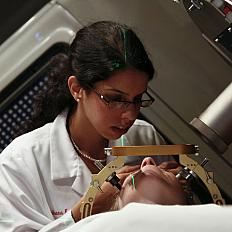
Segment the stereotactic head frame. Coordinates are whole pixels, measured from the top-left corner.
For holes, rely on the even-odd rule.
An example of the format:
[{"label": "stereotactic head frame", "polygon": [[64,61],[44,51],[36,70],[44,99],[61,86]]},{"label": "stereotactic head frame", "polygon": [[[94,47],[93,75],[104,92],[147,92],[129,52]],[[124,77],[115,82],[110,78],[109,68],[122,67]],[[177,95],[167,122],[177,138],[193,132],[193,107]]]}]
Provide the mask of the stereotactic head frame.
[{"label": "stereotactic head frame", "polygon": [[[212,197],[214,203],[220,205],[226,204],[219,190],[213,179],[213,174],[208,172],[204,168],[205,160],[200,164],[199,164],[188,156],[194,155],[198,155],[199,151],[198,146],[189,144],[180,144],[178,145],[160,145],[138,146],[117,146],[110,148],[105,148],[105,153],[109,156],[116,156],[116,158],[105,166],[99,167],[100,171],[98,174],[93,174],[91,183],[82,203],[80,211],[81,213],[81,219],[91,215],[93,205],[97,192],[102,191],[101,187],[105,181],[109,182],[116,177],[115,172],[124,165],[124,158],[127,156],[143,156],[166,155],[178,155],[180,164],[185,167],[177,174],[176,178],[183,178],[187,180],[191,177],[193,177],[196,175],[201,179],[207,188]],[[113,185],[120,189],[116,182],[120,180],[117,178]]]}]

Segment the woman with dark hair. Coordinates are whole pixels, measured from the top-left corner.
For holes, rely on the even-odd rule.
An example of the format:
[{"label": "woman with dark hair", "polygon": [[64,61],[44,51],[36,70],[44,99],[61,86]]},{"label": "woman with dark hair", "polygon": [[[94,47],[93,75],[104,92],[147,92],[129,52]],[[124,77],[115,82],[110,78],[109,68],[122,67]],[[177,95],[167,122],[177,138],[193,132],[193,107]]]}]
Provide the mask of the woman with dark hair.
[{"label": "woman with dark hair", "polygon": [[[140,108],[150,106],[154,100],[147,91],[148,82],[153,78],[154,68],[141,42],[134,32],[127,26],[112,22],[101,21],[92,24],[79,30],[71,45],[67,55],[61,55],[54,59],[50,75],[48,88],[36,98],[35,111],[31,120],[24,125],[23,135],[19,136],[4,150],[0,156],[0,214],[7,223],[0,223],[0,229],[7,231],[59,231],[80,220],[80,207],[82,198],[90,183],[92,174],[100,171],[95,164],[96,160],[104,165],[112,160],[104,154],[104,148],[119,145],[135,145],[162,144],[163,140],[151,124],[137,119]],[[108,211],[112,203],[113,196],[116,190],[111,186],[107,185],[103,188],[104,193],[97,196],[94,206],[93,213]],[[127,161],[127,165],[118,171],[118,176],[122,182],[129,174],[139,169],[140,158],[131,157]],[[178,164],[163,156],[156,156],[155,161],[159,164],[172,168],[177,171]]]}]

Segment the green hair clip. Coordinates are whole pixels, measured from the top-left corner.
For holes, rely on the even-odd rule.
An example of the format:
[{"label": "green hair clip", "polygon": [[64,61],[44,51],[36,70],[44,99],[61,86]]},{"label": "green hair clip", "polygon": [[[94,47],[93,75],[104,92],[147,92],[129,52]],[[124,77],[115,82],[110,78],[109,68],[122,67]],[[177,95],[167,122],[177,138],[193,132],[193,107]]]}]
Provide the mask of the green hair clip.
[{"label": "green hair clip", "polygon": [[123,30],[123,35],[124,49],[124,60],[126,64],[127,61],[127,57],[126,44],[126,30]]},{"label": "green hair clip", "polygon": [[114,71],[120,69],[124,67],[124,64],[118,60],[116,60],[112,62],[112,66],[111,71]]}]

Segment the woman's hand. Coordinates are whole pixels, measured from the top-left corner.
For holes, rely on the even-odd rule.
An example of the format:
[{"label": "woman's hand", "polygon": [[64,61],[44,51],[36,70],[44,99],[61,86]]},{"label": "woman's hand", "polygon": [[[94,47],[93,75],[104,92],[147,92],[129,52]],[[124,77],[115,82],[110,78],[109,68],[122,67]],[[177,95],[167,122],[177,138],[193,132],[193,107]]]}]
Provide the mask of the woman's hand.
[{"label": "woman's hand", "polygon": [[[116,195],[118,194],[118,190],[117,188],[112,186],[109,182],[104,182],[104,183],[101,187],[102,192],[98,192],[96,195],[92,211],[92,214],[98,214],[96,213],[106,212],[110,210],[115,200]],[[122,185],[127,176],[131,173],[136,171],[140,169],[140,165],[135,165],[137,166],[124,166],[120,169],[117,172],[117,176],[118,176],[120,180],[120,184]],[[74,221],[78,221],[82,218],[81,217],[80,211],[81,203],[84,199],[84,195],[75,205],[72,209],[72,214]]]},{"label": "woman's hand", "polygon": [[[112,205],[115,200],[115,196],[116,197],[118,193],[118,189],[117,188],[112,186],[110,183],[106,182],[101,186],[102,192],[98,192],[95,199],[92,214],[94,214],[108,211],[111,209]],[[140,169],[140,165],[135,165],[137,166],[124,166],[120,169],[117,172],[117,176],[118,176],[120,180],[120,184],[122,185],[127,176],[131,173],[136,171]]]},{"label": "woman's hand", "polygon": [[140,164],[138,165],[130,166],[128,165],[124,166],[120,169],[117,171],[117,175],[120,179],[120,184],[124,184],[123,183],[126,178],[126,177],[132,173],[137,172],[135,171],[139,170],[141,165]]},{"label": "woman's hand", "polygon": [[179,163],[173,160],[169,161],[162,162],[159,166],[158,164],[158,167],[165,170],[166,171],[171,172],[175,175],[176,175],[181,171],[182,167]]},{"label": "woman's hand", "polygon": [[[168,161],[161,163],[159,166],[160,168],[165,170],[166,171],[172,172],[175,175],[177,175],[183,168],[180,164],[175,161]],[[178,180],[182,187],[185,193],[187,202],[189,204],[193,204],[193,198],[192,200],[193,194],[190,182],[183,178],[178,179]]]},{"label": "woman's hand", "polygon": [[[159,165],[157,166],[160,168],[164,170],[172,173],[176,176],[183,168],[179,163],[173,160],[169,161],[166,161],[162,163]],[[184,179],[179,179],[180,184],[183,186],[187,184],[187,181]]]}]

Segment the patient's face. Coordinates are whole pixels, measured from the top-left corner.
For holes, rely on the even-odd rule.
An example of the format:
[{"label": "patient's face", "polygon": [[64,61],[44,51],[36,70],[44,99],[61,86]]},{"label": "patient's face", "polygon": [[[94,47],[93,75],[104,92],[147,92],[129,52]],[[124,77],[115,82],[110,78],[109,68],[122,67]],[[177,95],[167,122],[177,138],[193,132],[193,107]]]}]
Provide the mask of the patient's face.
[{"label": "patient's face", "polygon": [[132,176],[128,176],[124,182],[120,194],[118,201],[118,205],[119,209],[123,207],[130,202],[134,202],[156,204],[172,205],[175,204],[186,204],[185,195],[178,181],[173,173],[165,171],[156,166],[155,161],[149,157],[144,159],[141,165],[140,171],[133,174],[134,178]]}]

